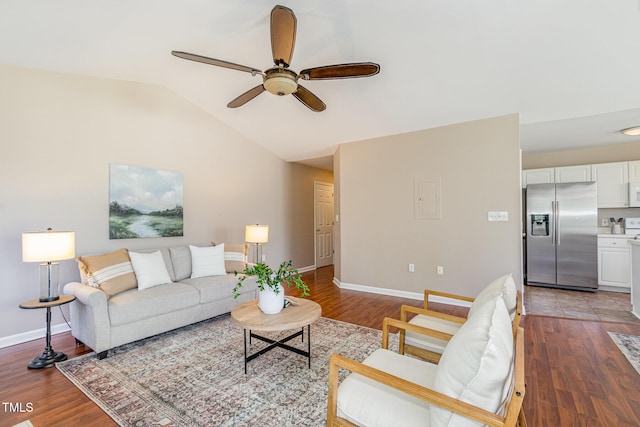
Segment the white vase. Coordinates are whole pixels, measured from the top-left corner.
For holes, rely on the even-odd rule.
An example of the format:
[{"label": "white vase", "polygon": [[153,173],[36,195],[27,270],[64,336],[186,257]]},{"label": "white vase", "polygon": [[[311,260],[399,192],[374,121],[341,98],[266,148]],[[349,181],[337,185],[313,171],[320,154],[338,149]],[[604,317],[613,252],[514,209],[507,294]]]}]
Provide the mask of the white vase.
[{"label": "white vase", "polygon": [[266,314],[274,314],[278,313],[283,309],[284,303],[284,288],[279,283],[278,288],[279,290],[277,294],[269,287],[265,285],[265,289],[263,291],[259,291],[259,308]]}]

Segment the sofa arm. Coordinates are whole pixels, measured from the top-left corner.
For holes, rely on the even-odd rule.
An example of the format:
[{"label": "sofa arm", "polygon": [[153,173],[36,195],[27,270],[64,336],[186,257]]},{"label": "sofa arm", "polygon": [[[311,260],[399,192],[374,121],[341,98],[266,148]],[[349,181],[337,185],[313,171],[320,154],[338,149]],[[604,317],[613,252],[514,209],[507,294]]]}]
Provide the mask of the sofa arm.
[{"label": "sofa arm", "polygon": [[75,282],[71,282],[64,285],[64,293],[76,296],[76,300],[70,304],[71,321],[72,335],[77,339],[92,349],[97,353],[100,353],[111,348],[111,332],[110,321],[107,298],[106,294],[101,290],[90,286]]},{"label": "sofa arm", "polygon": [[64,293],[66,294],[75,296],[78,301],[85,305],[90,306],[95,309],[99,309],[102,305],[106,311],[107,305],[107,299],[106,295],[102,290],[76,282],[69,282],[64,287]]}]

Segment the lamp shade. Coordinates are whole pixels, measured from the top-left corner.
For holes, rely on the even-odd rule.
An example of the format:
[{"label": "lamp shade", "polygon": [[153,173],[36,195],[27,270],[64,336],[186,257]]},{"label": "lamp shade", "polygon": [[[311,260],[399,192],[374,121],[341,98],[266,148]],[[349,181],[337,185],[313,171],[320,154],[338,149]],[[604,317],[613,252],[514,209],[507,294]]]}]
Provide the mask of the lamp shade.
[{"label": "lamp shade", "polygon": [[22,257],[24,262],[46,262],[70,259],[75,258],[75,232],[67,231],[54,231],[50,229],[49,230],[40,232],[26,232],[22,234]]},{"label": "lamp shade", "polygon": [[248,243],[268,243],[268,229],[269,231],[268,225],[262,225],[256,224],[254,225],[247,225],[245,228],[245,241]]}]

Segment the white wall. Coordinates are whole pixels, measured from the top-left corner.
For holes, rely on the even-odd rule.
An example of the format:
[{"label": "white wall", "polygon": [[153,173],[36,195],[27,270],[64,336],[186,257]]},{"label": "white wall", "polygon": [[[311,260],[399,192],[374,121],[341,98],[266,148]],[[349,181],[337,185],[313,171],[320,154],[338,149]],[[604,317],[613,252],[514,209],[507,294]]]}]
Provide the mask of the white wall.
[{"label": "white wall", "polygon": [[[21,261],[21,232],[51,228],[58,230],[76,231],[77,254],[100,253],[124,247],[136,249],[185,244],[207,244],[211,241],[235,243],[243,243],[245,223],[265,223],[270,225],[270,240],[264,251],[270,262],[291,258],[290,188],[291,166],[165,88],[150,85],[68,75],[0,65],[0,257],[3,261],[0,271],[0,339],[44,328],[45,310],[19,310],[19,303],[38,297],[38,267]],[[108,240],[109,167],[110,162],[183,172],[184,176],[184,238]],[[74,261],[62,261],[60,284],[80,278]],[[54,309],[53,325],[63,323],[58,310]]]},{"label": "white wall", "polygon": [[[345,286],[366,287],[420,294],[427,288],[474,296],[492,279],[511,272],[517,283],[521,283],[521,244],[519,122],[517,114],[493,118],[341,145],[336,157],[337,209],[340,219],[337,232],[339,243],[336,277]],[[441,179],[442,219],[414,219],[414,181]],[[508,222],[488,222],[488,211],[508,211]],[[444,266],[444,275],[436,275],[437,265]],[[408,272],[408,263],[415,263],[415,273]]]}]

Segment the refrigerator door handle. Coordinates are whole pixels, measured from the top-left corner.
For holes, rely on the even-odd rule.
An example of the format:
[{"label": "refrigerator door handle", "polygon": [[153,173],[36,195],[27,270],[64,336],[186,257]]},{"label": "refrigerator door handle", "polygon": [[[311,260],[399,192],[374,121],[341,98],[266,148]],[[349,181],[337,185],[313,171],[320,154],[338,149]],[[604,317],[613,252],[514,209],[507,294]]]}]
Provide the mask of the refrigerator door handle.
[{"label": "refrigerator door handle", "polygon": [[556,214],[555,206],[555,202],[553,200],[551,203],[551,217],[552,223],[550,229],[551,227],[551,244],[555,246],[555,241],[556,235],[555,237],[556,231],[556,218],[555,214]]},{"label": "refrigerator door handle", "polygon": [[559,216],[560,212],[559,203],[557,200],[555,203],[555,209],[554,218],[555,222],[554,222],[556,230],[556,245],[560,245],[559,221],[560,220]]}]

